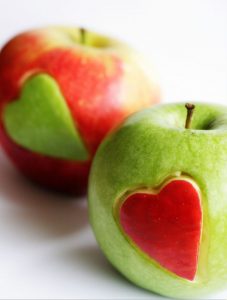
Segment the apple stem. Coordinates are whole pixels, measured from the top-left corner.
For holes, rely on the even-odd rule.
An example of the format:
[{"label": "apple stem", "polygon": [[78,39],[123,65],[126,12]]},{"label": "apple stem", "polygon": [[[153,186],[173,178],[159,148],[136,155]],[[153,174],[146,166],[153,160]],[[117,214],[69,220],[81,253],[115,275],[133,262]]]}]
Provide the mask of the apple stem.
[{"label": "apple stem", "polygon": [[195,105],[190,103],[186,103],[185,106],[187,110],[187,115],[185,125],[185,129],[190,129],[192,120],[193,113],[195,108]]},{"label": "apple stem", "polygon": [[80,30],[80,40],[81,44],[85,44],[85,42],[86,30],[85,29],[81,27],[79,30]]}]

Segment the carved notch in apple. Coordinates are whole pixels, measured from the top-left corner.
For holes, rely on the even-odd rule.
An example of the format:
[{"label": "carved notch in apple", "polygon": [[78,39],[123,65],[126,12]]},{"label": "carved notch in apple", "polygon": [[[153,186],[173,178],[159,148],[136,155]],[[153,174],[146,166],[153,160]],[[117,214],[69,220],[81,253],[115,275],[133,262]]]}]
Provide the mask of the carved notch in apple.
[{"label": "carved notch in apple", "polygon": [[115,210],[115,217],[124,235],[134,247],[148,257],[151,262],[157,262],[162,267],[180,277],[191,281],[195,278],[197,269],[199,248],[202,228],[202,212],[199,188],[191,179],[180,177],[166,181],[159,189],[141,189],[127,195],[118,200]]},{"label": "carved notch in apple", "polygon": [[3,116],[6,129],[11,138],[19,145],[25,148],[41,154],[60,158],[83,161],[89,158],[88,152],[75,125],[68,107],[57,83],[52,77],[46,74],[39,74],[33,76],[26,81],[21,93],[19,99],[13,101],[6,105]]}]

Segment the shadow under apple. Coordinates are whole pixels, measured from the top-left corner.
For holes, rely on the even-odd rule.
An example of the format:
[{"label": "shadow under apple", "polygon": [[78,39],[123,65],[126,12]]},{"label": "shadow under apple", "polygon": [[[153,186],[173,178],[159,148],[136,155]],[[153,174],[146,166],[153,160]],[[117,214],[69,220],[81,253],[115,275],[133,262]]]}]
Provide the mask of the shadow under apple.
[{"label": "shadow under apple", "polygon": [[[58,256],[58,259],[64,260],[64,265],[67,261],[70,266],[74,265],[78,268],[80,268],[77,263],[81,264],[82,268],[88,272],[89,272],[89,278],[95,278],[94,282],[100,287],[104,285],[109,286],[111,290],[116,290],[122,290],[128,298],[128,294],[129,290],[131,296],[136,296],[131,298],[138,299],[138,295],[143,299],[155,299],[164,299],[162,296],[149,292],[133,284],[129,281],[119,272],[110,264],[94,241],[94,243],[86,246],[81,246],[69,249],[66,251],[60,254],[60,259]],[[110,296],[111,292],[110,290]]]},{"label": "shadow under apple", "polygon": [[[145,299],[149,299],[152,294],[158,300],[163,298],[135,286],[114,269],[104,256],[95,241],[88,224],[87,205],[85,198],[78,199],[60,194],[53,193],[39,188],[28,181],[16,171],[0,150],[0,218],[3,218],[2,223],[8,226],[13,224],[12,230],[16,229],[17,234],[25,236],[30,245],[35,240],[39,246],[42,240],[44,244],[49,245],[47,240],[51,240],[50,248],[44,249],[44,256],[37,256],[40,264],[48,265],[52,264],[52,259],[57,263],[53,266],[62,266],[68,275],[72,269],[76,272],[83,270],[85,278],[95,278],[93,285],[106,286],[111,289],[121,289],[128,298],[128,291],[134,298],[141,295]],[[86,228],[85,234],[81,239],[77,239],[77,233]],[[60,240],[58,248],[55,243],[52,244],[53,239]],[[71,239],[64,240],[68,235]],[[14,241],[15,247],[18,241]]]},{"label": "shadow under apple", "polygon": [[77,198],[66,196],[48,191],[32,184],[18,172],[16,170],[6,158],[2,152],[0,152],[0,204],[2,209],[6,208],[4,215],[8,222],[13,222],[17,226],[25,227],[41,238],[57,237],[74,233],[84,227],[88,224],[87,209],[86,200],[83,198]]}]

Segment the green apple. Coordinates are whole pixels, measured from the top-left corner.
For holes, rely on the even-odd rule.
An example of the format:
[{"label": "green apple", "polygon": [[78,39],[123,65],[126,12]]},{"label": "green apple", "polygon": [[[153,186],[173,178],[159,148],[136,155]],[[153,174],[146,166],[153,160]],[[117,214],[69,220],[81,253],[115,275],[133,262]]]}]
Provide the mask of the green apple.
[{"label": "green apple", "polygon": [[90,220],[99,245],[109,260],[123,275],[136,284],[144,288],[166,296],[181,298],[194,298],[216,292],[220,289],[225,287],[227,280],[227,123],[227,107],[219,105],[197,103],[192,117],[193,106],[188,105],[186,110],[183,103],[159,105],[142,111],[131,116],[101,144],[94,159],[90,176],[89,193],[89,206]]}]

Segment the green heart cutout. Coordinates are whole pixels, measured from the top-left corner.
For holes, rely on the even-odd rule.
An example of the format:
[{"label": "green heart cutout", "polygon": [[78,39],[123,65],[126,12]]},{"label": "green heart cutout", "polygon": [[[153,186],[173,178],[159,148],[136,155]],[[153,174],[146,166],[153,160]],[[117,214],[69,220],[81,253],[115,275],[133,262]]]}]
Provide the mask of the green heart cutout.
[{"label": "green heart cutout", "polygon": [[8,104],[5,108],[3,118],[4,125],[9,136],[18,144],[28,149],[38,153],[54,157],[72,160],[84,160],[88,159],[88,152],[76,128],[64,98],[56,81],[48,75],[44,74],[39,74],[27,80],[24,86],[23,86],[20,98]]}]

